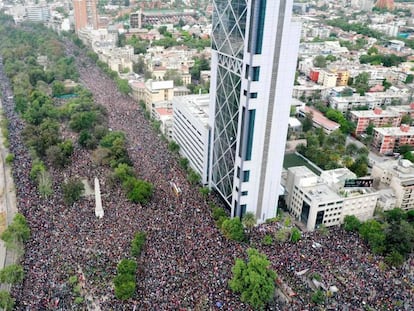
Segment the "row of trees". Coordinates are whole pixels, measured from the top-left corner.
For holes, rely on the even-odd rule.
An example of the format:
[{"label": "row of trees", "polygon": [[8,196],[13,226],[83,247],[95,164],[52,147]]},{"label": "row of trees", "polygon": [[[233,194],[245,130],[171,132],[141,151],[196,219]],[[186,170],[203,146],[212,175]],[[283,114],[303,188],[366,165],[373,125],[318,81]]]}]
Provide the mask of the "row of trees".
[{"label": "row of trees", "polygon": [[401,63],[406,61],[406,57],[396,56],[398,55],[392,54],[374,54],[372,55],[361,55],[359,60],[361,64],[366,64],[368,63],[372,65],[382,65],[385,67],[390,67],[397,66]]},{"label": "row of trees", "polygon": [[249,234],[252,229],[256,223],[256,218],[254,214],[248,211],[243,217],[241,221],[239,217],[230,218],[224,209],[216,206],[213,204],[211,205],[212,211],[212,216],[215,221],[217,226],[221,231],[226,238],[240,242],[244,242],[248,240]]},{"label": "row of trees", "polygon": [[[18,213],[14,217],[12,223],[8,225],[6,229],[2,233],[0,237],[4,242],[7,249],[16,252],[18,256],[22,255],[24,248],[24,244],[30,237],[30,229],[25,218],[22,214]],[[11,264],[0,270],[0,283],[17,284],[22,282],[24,278],[24,271],[22,266],[18,264]],[[11,296],[8,291],[2,290],[0,293],[0,307],[6,310],[12,310],[16,301]]]},{"label": "row of trees", "polygon": [[[110,166],[113,170],[111,179],[115,185],[120,183],[127,194],[127,197],[131,202],[145,204],[152,196],[154,188],[152,184],[136,177],[132,164],[128,154],[126,143],[126,137],[124,133],[120,131],[111,131],[109,132],[101,131],[98,133],[106,135],[99,135],[100,139],[98,148],[94,152],[95,161],[101,164]],[[93,53],[88,53],[89,56],[96,60],[97,64],[118,84],[118,89],[123,93],[130,93],[126,88],[122,91],[119,84],[122,81],[127,83],[127,81],[119,78],[116,72],[109,69],[107,65],[97,60]],[[95,136],[91,134],[83,128],[79,136],[79,144],[92,149],[95,145]]]},{"label": "row of trees", "polygon": [[381,40],[385,37],[384,36],[381,32],[369,28],[367,24],[357,23],[349,23],[348,19],[342,18],[337,18],[339,19],[334,19],[326,21],[328,25],[340,28],[345,31],[348,32],[352,32],[350,31],[356,32],[359,34],[363,34],[363,35]]},{"label": "row of trees", "polygon": [[404,261],[412,252],[414,248],[414,211],[405,212],[398,208],[385,212],[378,220],[374,219],[362,223],[354,216],[346,216],[344,220],[344,230],[358,232],[362,239],[364,239],[371,248],[373,253],[385,256],[385,262],[392,266],[400,266]]},{"label": "row of trees", "polygon": [[140,258],[146,239],[146,232],[136,232],[132,241],[131,242],[131,253],[136,259],[123,259],[118,263],[117,268],[117,274],[113,281],[115,288],[115,295],[118,299],[123,300],[129,299],[134,295],[136,288],[136,274],[138,266],[137,262]]}]

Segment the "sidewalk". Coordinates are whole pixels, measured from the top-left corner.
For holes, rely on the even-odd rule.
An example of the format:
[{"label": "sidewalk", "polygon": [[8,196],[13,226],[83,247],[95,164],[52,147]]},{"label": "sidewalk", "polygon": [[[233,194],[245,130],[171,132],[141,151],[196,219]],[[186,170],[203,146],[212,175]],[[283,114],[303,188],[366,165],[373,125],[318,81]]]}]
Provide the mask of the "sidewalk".
[{"label": "sidewalk", "polygon": [[[4,213],[5,217],[6,226],[11,223],[13,219],[15,214],[17,213],[16,196],[12,174],[10,166],[5,163],[5,160],[8,153],[7,149],[4,145],[4,139],[0,130],[0,213]],[[0,269],[15,262],[15,256],[14,252],[7,251],[5,247],[4,243],[0,238]],[[11,286],[7,286],[4,284],[2,284],[0,289],[5,290],[9,290]],[[0,123],[3,117],[0,113]],[[0,108],[2,107],[0,98]]]}]

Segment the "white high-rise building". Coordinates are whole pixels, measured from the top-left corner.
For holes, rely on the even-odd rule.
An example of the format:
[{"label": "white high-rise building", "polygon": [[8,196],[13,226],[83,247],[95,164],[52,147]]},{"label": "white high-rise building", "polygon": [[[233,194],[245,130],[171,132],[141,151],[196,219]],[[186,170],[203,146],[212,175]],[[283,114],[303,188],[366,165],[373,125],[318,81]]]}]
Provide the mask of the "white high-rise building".
[{"label": "white high-rise building", "polygon": [[212,128],[212,136],[210,161],[210,186],[217,190],[231,208],[233,217],[242,216],[247,212],[254,212],[259,223],[275,216],[280,192],[280,182],[286,139],[290,106],[300,35],[300,24],[291,20],[292,0],[253,0],[249,1],[213,0],[212,58],[210,123]]}]

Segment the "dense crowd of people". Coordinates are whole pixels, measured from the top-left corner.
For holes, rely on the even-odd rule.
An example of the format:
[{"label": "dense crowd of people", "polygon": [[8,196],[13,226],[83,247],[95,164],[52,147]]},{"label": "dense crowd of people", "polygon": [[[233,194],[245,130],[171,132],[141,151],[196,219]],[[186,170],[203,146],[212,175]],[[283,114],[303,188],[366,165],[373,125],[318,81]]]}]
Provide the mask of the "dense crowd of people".
[{"label": "dense crowd of people", "polygon": [[[414,292],[414,257],[412,257],[399,269],[387,269],[382,265],[383,258],[373,255],[365,243],[354,233],[347,232],[341,228],[333,227],[326,233],[319,231],[304,233],[301,239],[296,243],[289,242],[275,243],[271,246],[261,246],[262,251],[266,254],[272,263],[272,267],[279,275],[282,280],[292,289],[290,298],[292,309],[299,309],[312,299],[312,295],[318,287],[329,293],[326,302],[330,310],[412,310],[414,306],[413,296]],[[281,229],[280,223],[269,225],[263,225],[255,230],[251,240],[253,244],[260,245],[264,235]],[[316,286],[312,281],[315,277],[318,281]]]},{"label": "dense crowd of people", "polygon": [[[82,291],[90,308],[94,304],[102,310],[206,310],[214,309],[235,310],[251,310],[227,287],[235,258],[245,258],[246,244],[233,242],[224,238],[214,224],[208,204],[195,187],[189,184],[174,155],[168,151],[166,142],[160,139],[143,115],[141,109],[130,97],[120,94],[114,83],[80,51],[76,58],[82,84],[91,91],[97,104],[104,106],[108,113],[108,128],[125,132],[127,138],[129,154],[138,177],[153,183],[155,191],[151,201],[144,205],[130,203],[120,188],[108,182],[109,168],[95,164],[89,151],[76,146],[69,166],[63,170],[50,168],[54,193],[46,199],[39,196],[35,183],[29,178],[31,159],[20,135],[24,125],[14,110],[11,89],[1,67],[0,74],[3,96],[3,109],[10,123],[10,150],[15,156],[13,171],[17,194],[19,211],[25,215],[31,228],[31,237],[26,246],[23,261],[25,276],[23,284],[13,287],[17,310],[67,310],[73,308],[73,291],[68,282],[69,276],[76,275],[82,279]],[[338,290],[329,301],[338,310],[362,310],[366,304],[376,309],[413,310],[413,285],[412,260],[405,268],[382,271],[378,267],[379,259],[369,254],[369,250],[357,237],[337,229],[325,236],[318,233],[307,233],[297,244],[276,243],[268,247],[260,245],[263,234],[277,230],[276,224],[257,227],[252,234],[252,243],[267,254],[279,276],[296,294],[288,306],[275,301],[270,308],[274,310],[302,310],[311,308],[310,297],[312,291],[308,273],[299,275],[298,271],[307,270],[319,273],[327,286],[336,286]],[[136,298],[125,301],[115,299],[112,281],[119,261],[130,256],[130,242],[137,231],[146,231],[147,241],[138,263]],[[94,177],[99,177],[105,215],[102,219],[96,218],[94,211],[94,196],[86,196],[69,208],[63,203],[61,185],[69,177],[87,179],[92,186]],[[178,197],[171,187],[171,181],[182,189]],[[68,42],[66,46],[68,54],[73,54],[76,47]],[[314,241],[320,243],[321,247],[312,247]]]}]

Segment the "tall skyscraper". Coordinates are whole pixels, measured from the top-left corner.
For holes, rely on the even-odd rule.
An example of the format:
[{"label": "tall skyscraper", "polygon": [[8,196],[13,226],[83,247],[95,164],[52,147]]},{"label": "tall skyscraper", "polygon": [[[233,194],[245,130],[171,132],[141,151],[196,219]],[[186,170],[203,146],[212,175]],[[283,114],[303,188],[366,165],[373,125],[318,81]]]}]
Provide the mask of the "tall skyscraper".
[{"label": "tall skyscraper", "polygon": [[382,9],[393,10],[394,8],[394,0],[379,0],[375,3],[375,7]]},{"label": "tall skyscraper", "polygon": [[75,27],[75,31],[77,32],[81,29],[89,26],[94,29],[98,29],[98,17],[96,4],[96,0],[73,0],[74,11]]},{"label": "tall skyscraper", "polygon": [[300,25],[291,21],[292,0],[213,0],[212,63],[211,85],[210,89],[211,101],[210,124],[212,124],[212,136],[210,161],[210,186],[216,189],[231,208],[233,217],[242,216],[247,212],[254,212],[259,223],[275,216],[280,188],[280,182],[294,79],[300,35]]}]

